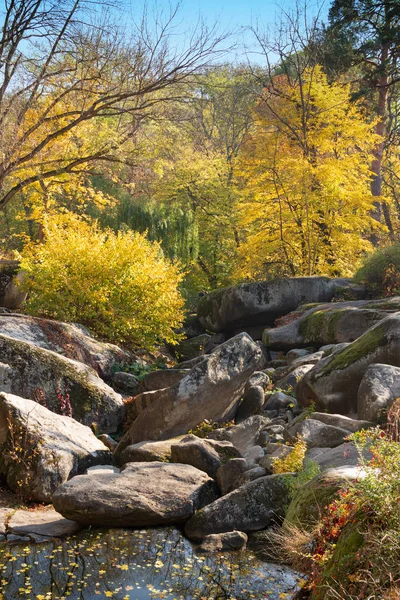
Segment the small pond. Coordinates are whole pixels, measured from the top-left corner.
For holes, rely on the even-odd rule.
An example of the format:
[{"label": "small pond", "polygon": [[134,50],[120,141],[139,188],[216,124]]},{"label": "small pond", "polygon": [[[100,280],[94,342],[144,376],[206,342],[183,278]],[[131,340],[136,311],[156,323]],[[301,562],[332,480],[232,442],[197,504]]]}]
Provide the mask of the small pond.
[{"label": "small pond", "polygon": [[280,600],[291,597],[301,576],[286,567],[260,561],[255,555],[248,551],[217,554],[198,554],[177,528],[168,527],[160,529],[132,530],[87,530],[66,540],[36,545],[2,546],[0,550],[0,598],[10,600],[19,599],[46,600],[114,598],[120,600],[148,600],[161,598],[168,600],[239,600],[262,599]]}]

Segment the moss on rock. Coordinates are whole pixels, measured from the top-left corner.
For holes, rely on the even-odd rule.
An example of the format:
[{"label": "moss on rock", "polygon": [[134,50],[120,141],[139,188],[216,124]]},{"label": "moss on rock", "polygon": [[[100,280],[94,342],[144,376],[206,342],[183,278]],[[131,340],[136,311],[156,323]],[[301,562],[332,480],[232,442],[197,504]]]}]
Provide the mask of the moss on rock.
[{"label": "moss on rock", "polygon": [[12,379],[8,384],[10,392],[19,396],[31,399],[35,397],[35,393],[39,390],[43,392],[48,408],[54,412],[60,412],[59,400],[57,396],[57,389],[64,395],[69,394],[74,418],[82,423],[89,426],[95,423],[101,432],[112,432],[117,430],[123,419],[123,399],[101,380],[95,371],[83,364],[66,358],[56,353],[4,335],[0,335],[0,353],[2,360],[12,368],[13,375]]},{"label": "moss on rock", "polygon": [[339,336],[340,330],[340,321],[348,312],[348,308],[332,309],[323,309],[312,312],[299,322],[299,332],[304,339],[304,342],[308,343],[335,344],[340,342]]},{"label": "moss on rock", "polygon": [[341,370],[361,359],[365,357],[370,353],[376,350],[379,346],[384,344],[386,330],[384,326],[378,324],[369,330],[345,349],[335,354],[331,361],[320,371],[319,375],[326,375],[335,370]]}]

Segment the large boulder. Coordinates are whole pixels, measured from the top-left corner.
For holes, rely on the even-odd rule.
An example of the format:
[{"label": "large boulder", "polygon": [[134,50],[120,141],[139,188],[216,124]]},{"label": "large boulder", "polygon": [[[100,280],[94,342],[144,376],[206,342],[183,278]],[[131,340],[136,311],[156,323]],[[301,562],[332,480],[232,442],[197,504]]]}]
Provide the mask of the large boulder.
[{"label": "large boulder", "polygon": [[297,277],[267,281],[247,283],[214,291],[200,298],[198,305],[198,316],[200,321],[208,330],[217,332],[234,330],[239,327],[245,327],[255,325],[273,325],[276,318],[294,311],[300,304],[308,302],[330,302],[337,294],[354,287],[350,280],[344,279],[331,279],[327,277]]},{"label": "large boulder", "polygon": [[246,334],[241,334],[220,345],[216,350],[193,368],[180,382],[169,388],[147,393],[156,395],[156,399],[137,417],[117,448],[117,454],[123,451],[126,446],[145,440],[154,440],[165,439],[188,432],[206,419],[223,422],[233,419],[247,380],[252,372],[263,366],[264,360],[261,348]]},{"label": "large boulder", "polygon": [[86,526],[125,527],[140,527],[185,522],[198,510],[217,497],[215,484],[207,474],[189,465],[149,462],[151,463],[128,463],[120,473],[100,473],[94,477],[83,475],[75,477],[59,488],[53,496],[53,503],[56,510],[65,517]]},{"label": "large boulder", "polygon": [[357,401],[357,410],[359,418],[363,419],[367,419],[374,422],[380,422],[385,420],[388,410],[395,400],[400,397],[400,368],[395,366],[380,364],[371,364],[366,370],[358,390]]},{"label": "large boulder", "polygon": [[[288,324],[281,327],[265,330],[263,336],[263,344],[269,348],[284,350],[312,346],[318,347],[329,344],[335,344],[354,341],[374,325],[392,312],[400,310],[400,296],[388,299],[369,301],[338,302],[336,303],[319,305],[303,312],[298,312],[298,318],[293,320]],[[297,313],[293,313],[294,318]]]},{"label": "large boulder", "polygon": [[1,393],[0,398],[0,471],[6,478],[8,485],[15,491],[19,491],[27,498],[42,502],[50,502],[52,495],[59,486],[75,475],[94,465],[110,463],[113,457],[105,445],[94,435],[90,429],[71,418],[55,414],[35,402],[9,394]]},{"label": "large boulder", "polygon": [[19,270],[19,262],[14,260],[0,260],[0,307],[3,307],[14,310],[20,308],[26,297],[26,293],[19,288],[17,282],[22,280],[22,275],[18,274]]},{"label": "large boulder", "polygon": [[119,454],[115,461],[120,466],[130,462],[152,462],[156,461],[163,462],[171,462],[171,449],[172,445],[180,441],[184,436],[178,436],[178,437],[167,440],[152,442],[143,441],[126,447],[124,451]]},{"label": "large boulder", "polygon": [[315,402],[317,408],[322,411],[344,414],[355,413],[357,409],[357,395],[360,384],[369,365],[376,363],[381,363],[400,367],[400,313],[398,312],[382,320],[345,348],[322,360],[309,371],[297,385],[296,390],[296,397],[300,404],[307,406],[311,402]]},{"label": "large boulder", "polygon": [[37,346],[31,343],[14,339],[0,333],[0,355],[2,363],[0,370],[0,391],[11,393],[22,397],[38,400],[48,408],[57,413],[69,411],[67,395],[72,409],[72,416],[78,421],[90,427],[94,423],[99,432],[116,432],[122,422],[124,415],[124,405],[122,397],[100,379],[94,370],[80,362],[69,359],[54,352]]},{"label": "large boulder", "polygon": [[345,438],[349,435],[349,431],[336,426],[324,423],[311,417],[311,418],[303,420],[290,426],[288,430],[289,435],[294,439],[297,437],[303,439],[307,444],[307,448],[318,447],[325,447],[332,448],[340,445],[344,443]]},{"label": "large boulder", "polygon": [[83,363],[95,369],[101,377],[110,377],[115,366],[121,363],[130,362],[132,359],[129,354],[117,346],[96,340],[87,329],[80,325],[22,315],[10,314],[1,314],[0,319],[0,334],[17,340],[31,343],[41,348],[55,352],[66,357]]},{"label": "large boulder", "polygon": [[186,524],[185,532],[189,539],[201,540],[209,534],[220,533],[237,530],[248,532],[263,529],[277,522],[284,517],[290,491],[290,484],[293,480],[293,474],[282,474],[262,477],[244,485],[215,501],[197,512]]},{"label": "large boulder", "polygon": [[174,443],[171,447],[171,460],[176,463],[189,464],[206,473],[211,477],[215,479],[217,475],[217,471],[221,466],[232,458],[241,458],[240,452],[229,442],[202,439],[194,435],[189,435]]}]

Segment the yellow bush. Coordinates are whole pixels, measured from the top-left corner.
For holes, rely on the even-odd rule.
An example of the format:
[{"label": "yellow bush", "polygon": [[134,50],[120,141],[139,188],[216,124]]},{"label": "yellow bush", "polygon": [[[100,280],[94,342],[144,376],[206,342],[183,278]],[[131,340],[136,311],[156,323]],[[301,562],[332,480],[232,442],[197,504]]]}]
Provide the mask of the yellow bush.
[{"label": "yellow bush", "polygon": [[278,474],[296,472],[300,471],[302,469],[305,456],[307,449],[307,445],[305,441],[299,438],[295,443],[292,451],[286,456],[282,458],[274,458],[273,461],[272,470],[274,474]]},{"label": "yellow bush", "polygon": [[29,292],[26,309],[29,313],[83,324],[99,335],[114,342],[134,344],[150,348],[159,341],[176,342],[179,338],[173,330],[180,327],[183,319],[183,299],[177,287],[183,277],[178,267],[165,259],[158,244],[149,242],[144,235],[129,231],[116,234],[110,230],[102,231],[96,223],[91,223],[69,214],[45,219],[44,226],[44,243],[27,245],[20,256],[22,269],[27,273],[23,287]]}]

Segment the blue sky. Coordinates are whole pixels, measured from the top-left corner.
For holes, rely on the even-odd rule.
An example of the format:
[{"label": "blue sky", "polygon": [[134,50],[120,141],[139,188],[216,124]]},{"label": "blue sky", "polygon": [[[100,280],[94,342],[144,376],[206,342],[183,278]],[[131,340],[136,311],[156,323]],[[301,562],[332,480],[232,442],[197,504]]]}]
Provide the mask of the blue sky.
[{"label": "blue sky", "polygon": [[[182,0],[178,18],[174,23],[180,22],[178,29],[189,31],[194,27],[200,15],[204,19],[210,24],[217,23],[221,30],[237,31],[238,49],[226,56],[227,60],[240,62],[246,60],[246,52],[243,47],[247,47],[247,57],[253,62],[264,62],[257,53],[258,48],[253,35],[245,28],[252,25],[258,25],[264,28],[273,28],[282,10],[290,12],[296,8],[296,0]],[[318,13],[325,20],[331,0],[306,0],[308,17],[312,17]],[[176,4],[176,0],[149,0],[148,4],[152,6],[157,5],[159,9],[168,12],[170,6]],[[130,7],[133,14],[137,11],[144,0],[125,0],[125,6]],[[303,7],[305,0],[298,0],[298,5]]]},{"label": "blue sky", "polygon": [[[253,21],[261,20],[265,22],[273,23],[281,7],[287,10],[289,10],[297,5],[295,0],[254,0],[186,0],[183,4],[182,11],[190,18],[194,19],[200,13],[211,20],[217,18],[223,23],[229,26],[234,26],[249,25]],[[310,2],[311,10],[314,10]]]}]

